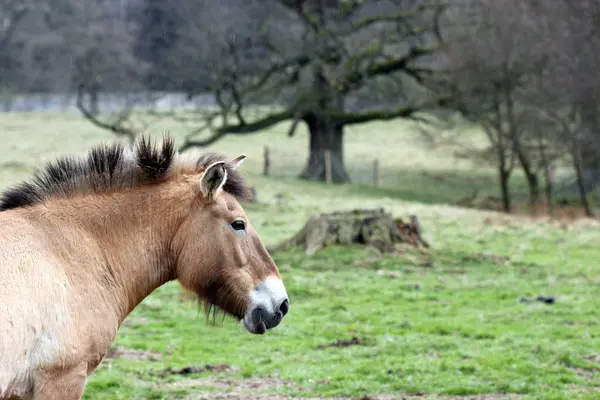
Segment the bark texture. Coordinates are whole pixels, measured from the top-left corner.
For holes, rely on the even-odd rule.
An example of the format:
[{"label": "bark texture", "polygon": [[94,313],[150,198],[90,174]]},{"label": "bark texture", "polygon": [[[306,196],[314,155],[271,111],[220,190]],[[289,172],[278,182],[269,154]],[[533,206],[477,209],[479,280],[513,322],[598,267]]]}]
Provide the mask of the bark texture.
[{"label": "bark texture", "polygon": [[310,139],[308,160],[304,169],[299,178],[310,180],[321,181],[326,181],[326,173],[325,152],[329,151],[330,155],[331,171],[331,179],[333,183],[343,183],[350,182],[350,178],[344,163],[343,146],[343,126],[330,126],[324,121],[314,118],[307,118],[309,130]]}]

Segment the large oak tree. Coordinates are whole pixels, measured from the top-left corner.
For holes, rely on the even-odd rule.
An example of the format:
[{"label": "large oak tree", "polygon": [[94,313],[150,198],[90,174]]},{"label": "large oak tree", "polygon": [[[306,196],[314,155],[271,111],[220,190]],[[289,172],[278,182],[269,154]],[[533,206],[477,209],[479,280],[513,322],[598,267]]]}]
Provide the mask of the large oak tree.
[{"label": "large oak tree", "polygon": [[[256,2],[242,0],[212,1],[182,0],[178,2],[165,2],[171,12],[178,10],[177,41],[166,56],[171,79],[167,87],[182,89],[191,99],[211,93],[216,97],[218,111],[199,107],[194,113],[205,116],[206,132],[199,128],[201,124],[190,127],[196,134],[188,137],[181,149],[209,145],[228,135],[243,135],[259,132],[283,121],[292,121],[289,136],[294,135],[300,122],[306,124],[309,134],[309,155],[301,177],[313,180],[325,180],[325,155],[330,154],[332,180],[337,183],[349,181],[344,158],[344,128],[350,125],[402,117],[414,117],[416,113],[436,106],[438,101],[427,84],[436,73],[434,56],[440,45],[437,23],[444,7],[436,0],[267,0]],[[256,111],[256,105],[268,105],[271,111],[261,114]],[[115,131],[121,128],[113,124],[103,124]]]}]

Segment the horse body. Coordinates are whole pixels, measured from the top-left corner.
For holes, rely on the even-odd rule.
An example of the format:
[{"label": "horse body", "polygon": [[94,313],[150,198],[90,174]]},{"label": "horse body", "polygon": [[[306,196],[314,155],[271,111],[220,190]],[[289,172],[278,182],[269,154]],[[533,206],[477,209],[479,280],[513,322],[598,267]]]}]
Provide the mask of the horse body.
[{"label": "horse body", "polygon": [[[209,307],[214,306],[242,321],[249,332],[261,334],[279,324],[289,307],[287,295],[276,266],[258,238],[236,198],[242,187],[235,170],[243,157],[226,164],[212,155],[192,166],[178,161],[167,139],[160,150],[141,141],[136,153],[127,155],[126,150],[115,147],[92,153],[85,163],[58,164],[60,174],[52,175],[52,166],[46,168],[47,174],[36,181],[37,186],[6,193],[0,207],[0,315],[3,324],[0,330],[0,399],[77,400],[81,398],[87,377],[94,371],[110,348],[124,319],[151,292],[168,281],[176,279],[187,289],[194,291]],[[162,174],[155,173],[160,163],[164,163]]]},{"label": "horse body", "polygon": [[44,235],[25,218],[8,213],[0,213],[0,279],[2,283],[0,293],[0,313],[3,323],[2,333],[0,337],[0,398],[12,394],[21,396],[31,394],[33,387],[33,373],[37,369],[61,360],[65,335],[73,325],[73,314],[67,309],[73,298],[66,275],[55,255],[44,248]]},{"label": "horse body", "polygon": [[[138,254],[138,264],[129,261],[127,279],[107,270],[109,257],[118,262],[124,262],[126,257],[120,255],[118,246],[109,247],[111,242],[104,243],[87,230],[73,209],[57,213],[51,208],[0,212],[0,280],[2,287],[0,294],[0,314],[4,320],[5,331],[0,337],[0,399],[10,393],[21,396],[33,396],[35,380],[42,376],[51,376],[53,370],[78,369],[86,371],[85,377],[96,369],[115,338],[119,327],[127,315],[143,298],[167,279],[152,279],[152,271],[143,271],[145,266],[150,265],[145,254]],[[127,246],[127,234],[116,229],[114,235],[121,238],[122,248]],[[89,225],[94,225],[95,217],[87,214]],[[127,280],[136,285],[135,291],[128,287]],[[150,243],[140,235],[136,239],[143,243]],[[106,221],[112,224],[118,212]],[[127,256],[133,255],[129,246]]]}]

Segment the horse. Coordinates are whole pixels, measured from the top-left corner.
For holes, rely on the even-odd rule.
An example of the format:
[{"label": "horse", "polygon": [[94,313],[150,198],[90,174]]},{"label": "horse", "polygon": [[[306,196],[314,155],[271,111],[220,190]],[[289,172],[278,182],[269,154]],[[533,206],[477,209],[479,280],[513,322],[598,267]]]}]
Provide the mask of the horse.
[{"label": "horse", "polygon": [[87,380],[106,355],[124,320],[142,300],[167,282],[177,280],[184,290],[192,292],[201,304],[235,318],[252,334],[262,334],[279,325],[289,309],[289,298],[275,262],[263,245],[240,203],[250,195],[250,188],[238,170],[246,155],[230,159],[219,153],[210,152],[192,157],[178,152],[169,136],[156,143],[143,135],[131,148],[120,142],[97,144],[85,155],[62,156],[48,163],[28,180],[15,185],[0,194],[0,385],[0,399],[81,400]]}]

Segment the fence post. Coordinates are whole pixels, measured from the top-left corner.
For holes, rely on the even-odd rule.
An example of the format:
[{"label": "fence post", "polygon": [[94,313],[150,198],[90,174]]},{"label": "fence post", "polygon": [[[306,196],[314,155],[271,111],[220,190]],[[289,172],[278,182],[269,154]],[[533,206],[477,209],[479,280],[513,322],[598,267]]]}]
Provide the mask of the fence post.
[{"label": "fence post", "polygon": [[376,158],[373,162],[373,185],[374,187],[378,187],[379,185],[380,176],[379,175],[379,160],[377,159]]},{"label": "fence post", "polygon": [[264,149],[264,165],[263,174],[264,176],[268,176],[269,175],[270,163],[270,157],[269,150],[268,146],[265,146]]},{"label": "fence post", "polygon": [[327,184],[331,184],[332,182],[331,158],[330,152],[329,150],[325,150],[324,157],[325,155],[325,179]]},{"label": "fence post", "polygon": [[554,216],[553,193],[554,189],[556,174],[555,167],[553,163],[548,163],[546,173],[547,173],[546,192],[548,212],[549,216],[552,217]]}]

